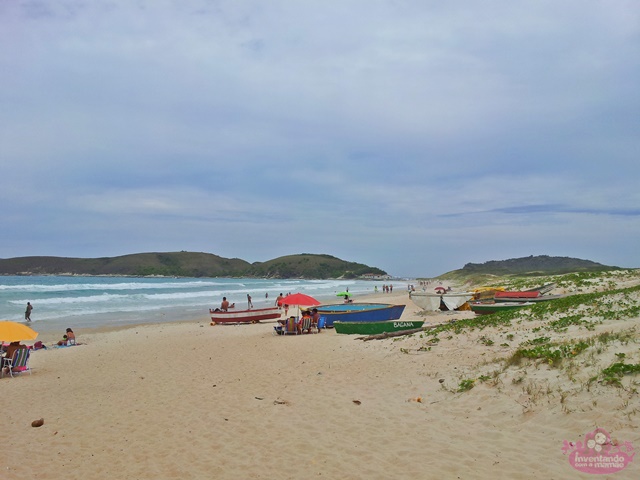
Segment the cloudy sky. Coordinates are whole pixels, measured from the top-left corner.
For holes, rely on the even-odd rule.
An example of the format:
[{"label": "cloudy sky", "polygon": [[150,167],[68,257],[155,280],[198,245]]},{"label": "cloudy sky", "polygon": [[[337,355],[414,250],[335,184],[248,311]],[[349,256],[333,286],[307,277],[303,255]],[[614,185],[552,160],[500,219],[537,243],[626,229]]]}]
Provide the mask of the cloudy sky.
[{"label": "cloudy sky", "polygon": [[636,0],[461,1],[421,0],[220,0],[0,0],[0,258],[37,255],[93,257],[156,251],[200,251],[255,262],[295,253],[321,253],[378,267],[400,276],[433,276],[474,263],[534,255],[570,256],[623,267],[639,267],[640,207],[640,9]]}]

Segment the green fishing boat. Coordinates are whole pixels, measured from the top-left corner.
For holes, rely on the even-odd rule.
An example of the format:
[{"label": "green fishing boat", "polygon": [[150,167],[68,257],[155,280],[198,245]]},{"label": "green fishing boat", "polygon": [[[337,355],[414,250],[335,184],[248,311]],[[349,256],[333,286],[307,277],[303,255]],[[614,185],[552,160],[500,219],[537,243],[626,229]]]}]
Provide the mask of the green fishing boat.
[{"label": "green fishing boat", "polygon": [[403,321],[396,320],[392,321],[366,322],[348,322],[334,321],[333,325],[337,333],[342,334],[349,334],[372,335],[388,332],[392,332],[406,330],[417,329],[423,326],[424,321]]}]

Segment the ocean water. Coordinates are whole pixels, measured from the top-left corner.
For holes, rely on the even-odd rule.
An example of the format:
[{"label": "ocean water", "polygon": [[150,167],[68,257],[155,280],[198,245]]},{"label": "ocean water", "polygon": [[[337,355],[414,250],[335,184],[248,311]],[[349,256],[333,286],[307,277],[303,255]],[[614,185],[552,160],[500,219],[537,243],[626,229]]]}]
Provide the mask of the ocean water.
[{"label": "ocean water", "polygon": [[[285,280],[221,278],[166,278],[64,276],[0,276],[0,320],[23,321],[27,302],[33,306],[31,327],[39,331],[61,331],[68,327],[76,329],[164,322],[194,319],[208,320],[208,309],[218,307],[224,295],[239,308],[247,308],[247,294],[251,295],[254,308],[273,306],[278,295],[301,292],[310,295],[324,303],[334,303],[342,301],[336,294],[347,289],[356,299],[358,295],[374,293],[375,285],[380,291],[384,282],[357,280]],[[394,289],[407,289],[407,282],[393,281]]]}]

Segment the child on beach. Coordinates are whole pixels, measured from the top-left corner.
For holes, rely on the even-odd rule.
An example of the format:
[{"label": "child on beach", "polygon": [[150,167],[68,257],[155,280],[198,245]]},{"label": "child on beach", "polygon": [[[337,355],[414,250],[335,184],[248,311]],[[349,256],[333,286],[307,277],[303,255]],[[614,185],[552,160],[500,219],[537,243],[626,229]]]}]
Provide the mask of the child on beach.
[{"label": "child on beach", "polygon": [[61,340],[57,342],[57,346],[67,346],[76,345],[76,338],[75,334],[71,328],[67,328],[66,331],[65,335],[63,335],[62,340]]}]

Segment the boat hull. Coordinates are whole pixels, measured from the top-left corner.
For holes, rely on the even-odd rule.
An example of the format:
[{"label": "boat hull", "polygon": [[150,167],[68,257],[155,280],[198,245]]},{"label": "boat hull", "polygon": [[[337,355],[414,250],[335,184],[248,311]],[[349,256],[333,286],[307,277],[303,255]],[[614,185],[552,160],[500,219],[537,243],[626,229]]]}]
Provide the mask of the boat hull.
[{"label": "boat hull", "polygon": [[359,303],[351,303],[347,304],[323,305],[316,307],[320,316],[320,324],[324,323],[324,327],[332,327],[336,321],[345,322],[379,322],[400,319],[404,310],[406,305],[375,304]]},{"label": "boat hull", "polygon": [[448,310],[454,310],[459,308],[472,299],[473,295],[474,294],[466,292],[446,293],[442,294],[422,292],[411,292],[410,295],[411,300],[420,308],[427,311]]},{"label": "boat hull", "polygon": [[372,335],[391,332],[421,328],[424,322],[422,320],[418,321],[397,321],[365,322],[345,322],[337,321],[333,323],[335,330],[338,334],[349,334]]},{"label": "boat hull", "polygon": [[281,317],[281,312],[279,308],[275,307],[270,308],[243,310],[218,311],[210,309],[211,325],[222,324],[257,323],[262,320],[277,319]]},{"label": "boat hull", "polygon": [[518,309],[534,305],[534,302],[505,302],[501,303],[471,303],[470,306],[472,311],[477,314],[491,314],[502,311]]},{"label": "boat hull", "polygon": [[511,302],[532,302],[537,303],[542,302],[549,301],[565,297],[567,295],[544,295],[530,298],[513,296],[514,297],[495,297],[494,300],[496,303]]}]

